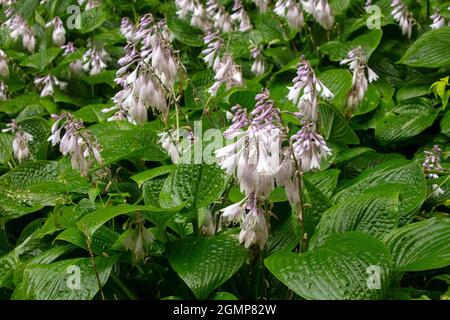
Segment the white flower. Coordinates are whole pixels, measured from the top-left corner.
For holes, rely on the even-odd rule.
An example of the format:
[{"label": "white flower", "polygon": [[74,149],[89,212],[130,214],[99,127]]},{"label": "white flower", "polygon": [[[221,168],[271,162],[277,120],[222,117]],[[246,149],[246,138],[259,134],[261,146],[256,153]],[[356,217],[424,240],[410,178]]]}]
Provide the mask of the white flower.
[{"label": "white flower", "polygon": [[269,3],[270,3],[270,0],[253,0],[255,4],[259,9],[261,13],[263,13],[267,12]]},{"label": "white flower", "polygon": [[312,15],[319,24],[324,28],[328,30],[332,29],[335,19],[330,6],[327,0],[311,0],[307,1],[302,1],[303,6],[306,12]]},{"label": "white flower", "polygon": [[249,16],[248,15],[240,0],[235,0],[234,2],[233,9],[233,13],[231,16],[231,20],[239,24],[239,31],[244,32],[248,31],[248,30],[252,29],[252,27]]},{"label": "white flower", "polygon": [[251,67],[251,72],[257,76],[265,73],[266,69],[265,62],[263,58],[261,53],[261,49],[256,46],[252,48],[251,53],[252,57],[255,59]]},{"label": "white flower", "polygon": [[8,99],[8,86],[4,82],[0,80],[0,101],[4,101]]},{"label": "white flower", "polygon": [[[372,83],[378,79],[378,75],[369,67],[367,63],[367,59],[363,48],[359,46],[351,50],[348,54],[348,58],[341,61],[340,65],[345,64],[349,64],[349,69],[353,72],[352,83],[352,90],[347,100],[348,113],[349,111],[350,115],[356,108],[363,99],[368,88],[368,83]],[[367,78],[366,75],[366,69],[367,71]]]},{"label": "white flower", "polygon": [[39,88],[42,88],[41,95],[41,97],[52,96],[53,96],[54,92],[54,87],[56,86],[60,88],[60,89],[64,89],[66,87],[66,83],[59,80],[54,76],[52,75],[48,75],[43,77],[39,77],[34,80],[34,84]]},{"label": "white flower", "polygon": [[433,23],[429,26],[433,29],[438,29],[446,25],[445,20],[445,19],[438,11],[429,17],[433,20]]},{"label": "white flower", "polygon": [[7,124],[7,128],[2,130],[2,132],[7,132],[11,131],[14,135],[13,142],[13,150],[14,156],[21,164],[25,160],[30,159],[31,155],[29,148],[29,142],[33,141],[33,136],[27,132],[23,131],[20,125],[18,125],[16,121],[12,119],[11,123]]},{"label": "white flower", "polygon": [[307,121],[303,123],[303,127],[298,133],[291,137],[291,141],[293,142],[293,149],[295,157],[299,163],[300,168],[304,172],[320,169],[321,160],[331,154],[331,149],[327,145],[323,137],[315,131],[315,123]]},{"label": "white flower", "polygon": [[394,20],[398,22],[402,30],[402,34],[408,36],[408,38],[411,38],[412,32],[412,28],[415,22],[414,18],[411,12],[409,11],[407,6],[400,0],[393,0],[390,6],[394,8],[391,12],[392,17],[393,15]]},{"label": "white flower", "polygon": [[84,53],[82,58],[83,64],[83,69],[91,75],[95,75],[106,69],[108,63],[110,59],[109,53],[101,45],[97,44],[93,44],[93,42],[89,40],[88,45],[88,50]]},{"label": "white flower", "polygon": [[294,29],[301,29],[304,24],[304,18],[300,2],[296,0],[278,0],[275,5],[274,12],[278,15],[282,17],[286,18],[287,21],[290,27]]},{"label": "white flower", "polygon": [[46,24],[46,28],[53,27],[52,37],[53,43],[57,46],[62,46],[65,42],[65,36],[66,32],[64,28],[63,24],[60,18],[56,17],[48,23]]},{"label": "white flower", "polygon": [[9,76],[8,58],[7,57],[3,50],[0,49],[0,76],[5,77],[3,78],[8,78]]},{"label": "white flower", "polygon": [[215,82],[208,90],[208,91],[212,96],[216,95],[218,90],[222,84],[225,84],[227,91],[233,87],[242,86],[243,82],[242,74],[240,66],[235,64],[230,54],[226,54],[220,62],[218,67],[214,78]]},{"label": "white flower", "polygon": [[326,99],[330,99],[334,96],[331,92],[321,81],[316,78],[314,71],[307,60],[303,56],[298,64],[297,75],[293,80],[293,86],[289,88],[288,99],[294,103],[299,109],[303,117],[313,121],[317,121],[318,115],[318,95],[319,95]]}]

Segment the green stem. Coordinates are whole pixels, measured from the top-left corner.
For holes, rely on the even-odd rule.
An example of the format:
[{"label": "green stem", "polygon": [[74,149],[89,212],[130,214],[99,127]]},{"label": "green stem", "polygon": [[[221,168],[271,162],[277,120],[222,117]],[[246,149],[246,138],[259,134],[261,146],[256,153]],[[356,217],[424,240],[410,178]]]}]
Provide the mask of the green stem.
[{"label": "green stem", "polygon": [[132,292],[120,278],[115,272],[111,272],[111,277],[114,281],[120,288],[130,300],[138,300],[138,298],[136,294]]}]

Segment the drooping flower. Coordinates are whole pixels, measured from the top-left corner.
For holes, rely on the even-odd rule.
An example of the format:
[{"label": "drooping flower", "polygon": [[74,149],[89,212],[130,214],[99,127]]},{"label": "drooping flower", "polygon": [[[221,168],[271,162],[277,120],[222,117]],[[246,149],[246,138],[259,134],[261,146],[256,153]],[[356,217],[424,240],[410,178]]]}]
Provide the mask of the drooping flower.
[{"label": "drooping flower", "polygon": [[259,9],[261,13],[263,13],[267,12],[269,3],[270,3],[270,0],[253,0],[255,4]]},{"label": "drooping flower", "polygon": [[215,81],[213,85],[207,90],[212,96],[216,95],[218,90],[222,84],[225,84],[227,91],[233,87],[237,87],[242,85],[243,81],[241,67],[235,63],[231,55],[227,53],[221,60],[217,68],[214,79]]},{"label": "drooping flower", "polygon": [[125,38],[128,42],[133,42],[136,34],[137,30],[136,26],[134,25],[130,18],[126,17],[123,17],[121,21],[120,30],[121,33]]},{"label": "drooping flower", "polygon": [[[65,112],[60,115],[53,115],[51,116],[55,121],[51,129],[52,135],[47,139],[54,145],[59,144],[59,150],[64,155],[68,155],[71,159],[71,164],[73,169],[79,170],[82,176],[87,176],[90,170],[93,166],[95,160],[98,164],[103,165],[103,160],[100,153],[101,151],[101,147],[97,142],[95,138],[88,129],[86,129],[82,121],[75,118],[72,114]],[[62,130],[64,133],[61,138]]]},{"label": "drooping flower", "polygon": [[60,18],[56,17],[46,24],[47,29],[48,28],[53,27],[52,37],[53,43],[57,46],[62,46],[65,42],[65,36],[66,32],[64,28],[63,24]]},{"label": "drooping flower", "polygon": [[15,13],[13,10],[8,8],[5,12],[7,19],[5,25],[10,31],[10,35],[13,40],[17,40],[22,36],[22,43],[25,48],[30,52],[34,52],[36,41],[33,30],[27,23],[20,15]]},{"label": "drooping flower", "polygon": [[303,6],[306,12],[312,15],[319,24],[324,28],[328,30],[332,29],[335,20],[334,15],[330,6],[327,0],[309,0],[307,1],[302,1]]},{"label": "drooping flower", "polygon": [[182,19],[187,18],[185,17],[192,13],[193,13],[196,7],[196,1],[194,0],[175,0],[175,3],[178,10],[176,12],[179,18]]},{"label": "drooping flower", "polygon": [[315,124],[310,121],[304,121],[302,128],[299,132],[292,136],[291,140],[293,144],[293,150],[295,157],[299,164],[300,169],[304,172],[320,169],[321,160],[331,154],[331,149],[327,145],[324,139],[320,134],[316,132]]},{"label": "drooping flower", "polygon": [[208,31],[206,35],[203,39],[206,45],[207,43],[207,48],[202,51],[203,59],[208,66],[209,67],[214,69],[212,70],[217,70],[220,64],[220,50],[223,45],[223,39],[220,37],[218,32],[214,32]]},{"label": "drooping flower", "polygon": [[90,10],[100,5],[101,4],[101,0],[78,0],[79,5],[81,6],[85,3],[86,3],[85,10]]},{"label": "drooping flower", "polygon": [[132,220],[127,222],[124,226],[127,230],[127,235],[123,241],[124,246],[127,250],[131,251],[133,264],[137,264],[137,263],[145,260],[147,254],[146,251],[147,247],[156,239],[152,232],[148,230],[145,226],[145,220],[144,216],[138,212]]},{"label": "drooping flower", "polygon": [[435,179],[439,177],[436,173],[444,171],[441,164],[442,150],[439,145],[434,145],[432,149],[424,151],[425,159],[422,165],[424,169],[425,173],[427,173],[427,177],[431,179]]},{"label": "drooping flower", "polygon": [[[80,59],[76,59],[78,60],[72,61],[69,65],[69,70],[75,74],[76,74],[80,73],[83,69],[83,65],[81,60]],[[74,45],[73,42],[69,42],[65,45],[61,46],[62,49],[64,49],[63,56],[67,56],[73,53],[77,50]]]},{"label": "drooping flower", "polygon": [[298,64],[297,75],[293,80],[293,86],[288,88],[289,90],[288,99],[294,103],[298,108],[303,117],[312,121],[317,121],[318,115],[318,105],[319,103],[318,96],[328,99],[332,98],[333,94],[331,92],[321,81],[317,79],[314,71],[307,60],[303,56]]},{"label": "drooping flower", "polygon": [[[429,17],[433,20],[433,21],[431,25],[430,24],[431,29],[438,29],[447,25],[445,19],[439,12],[435,12],[434,14]],[[450,24],[450,20],[448,24],[449,26]]]},{"label": "drooping flower", "polygon": [[0,76],[6,78],[10,77],[9,76],[8,58],[4,52],[4,51],[0,49]]},{"label": "drooping flower", "polygon": [[7,124],[7,128],[2,130],[2,132],[10,132],[10,131],[14,134],[13,143],[13,149],[14,157],[21,163],[26,160],[27,160],[31,157],[31,153],[29,147],[29,143],[33,140],[33,136],[29,133],[24,131],[21,126],[17,124],[16,120],[12,120],[11,123]]},{"label": "drooping flower", "polygon": [[265,246],[268,236],[268,224],[263,204],[274,188],[276,175],[279,169],[279,165],[282,131],[279,127],[280,125],[279,111],[275,108],[266,89],[255,97],[256,101],[255,109],[248,115],[246,110],[237,105],[231,109],[234,114],[231,126],[223,133],[227,139],[233,142],[215,152],[220,166],[227,174],[235,176],[245,197],[241,202],[231,205],[221,210],[226,221],[235,221],[240,222],[241,228],[239,239],[247,248],[254,245],[261,249]]},{"label": "drooping flower", "polygon": [[216,0],[207,0],[206,4],[207,10],[207,15],[213,22],[214,27],[218,29],[223,32],[228,32],[233,31],[233,23],[230,15],[220,3]]},{"label": "drooping flower", "polygon": [[234,3],[232,10],[233,8],[233,13],[231,16],[231,20],[238,24],[239,26],[238,30],[242,32],[245,32],[251,29],[252,29],[252,25],[250,21],[250,18],[245,10],[245,9],[240,0],[235,0]]},{"label": "drooping flower", "polygon": [[265,73],[266,69],[266,67],[264,59],[262,56],[262,51],[260,47],[256,46],[254,46],[251,50],[251,54],[254,61],[251,67],[251,72],[257,76]]},{"label": "drooping flower", "polygon": [[54,92],[55,86],[60,88],[62,90],[66,87],[66,83],[59,80],[54,76],[52,75],[46,75],[48,76],[38,77],[34,80],[34,84],[39,88],[41,89],[41,97],[52,96],[53,96]]},{"label": "drooping flower", "polygon": [[206,11],[204,7],[201,3],[197,3],[194,10],[192,13],[192,16],[190,22],[192,26],[197,27],[205,31],[211,28],[212,26],[211,22],[209,20],[206,15]]},{"label": "drooping flower", "polygon": [[304,24],[304,18],[302,8],[300,2],[296,0],[278,0],[275,5],[274,12],[278,15],[285,18],[287,21],[289,26],[293,29],[301,29]]},{"label": "drooping flower", "polygon": [[82,59],[83,63],[83,69],[91,75],[95,75],[106,69],[108,63],[111,59],[108,53],[103,46],[90,40],[87,45],[88,49],[83,55]]},{"label": "drooping flower", "polygon": [[125,55],[118,62],[121,67],[116,73],[115,82],[124,88],[112,98],[116,106],[102,110],[105,112],[116,111],[108,120],[119,120],[126,119],[133,123],[142,123],[147,121],[147,110],[151,108],[160,112],[166,117],[168,113],[168,98],[173,94],[173,87],[178,76],[180,63],[174,53],[170,44],[171,36],[164,21],[157,22],[151,14],[147,14],[141,18],[134,36],[127,44],[125,48]]},{"label": "drooping flower", "polygon": [[[352,89],[348,97],[347,102],[347,107],[350,114],[352,113],[363,99],[368,88],[368,83],[372,83],[378,79],[378,75],[369,67],[367,63],[367,59],[363,48],[359,46],[350,51],[348,54],[347,59],[342,60],[340,64],[348,64],[349,68],[353,72],[352,83]],[[367,70],[367,76],[365,75]]]},{"label": "drooping flower", "polygon": [[408,36],[408,38],[411,38],[413,25],[415,24],[415,20],[412,13],[409,11],[408,7],[404,4],[402,0],[393,0],[390,6],[394,8],[391,12],[392,17],[393,15],[394,20],[398,22],[402,30],[402,34]]}]

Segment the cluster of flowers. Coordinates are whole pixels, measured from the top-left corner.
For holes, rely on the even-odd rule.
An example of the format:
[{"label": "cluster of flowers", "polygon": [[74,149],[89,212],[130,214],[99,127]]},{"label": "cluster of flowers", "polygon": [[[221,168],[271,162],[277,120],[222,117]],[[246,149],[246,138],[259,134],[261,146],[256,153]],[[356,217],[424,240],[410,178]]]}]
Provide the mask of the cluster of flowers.
[{"label": "cluster of flowers", "polygon": [[112,98],[116,106],[103,110],[104,112],[117,111],[108,120],[120,120],[125,119],[133,123],[142,123],[147,121],[147,112],[148,108],[159,111],[166,117],[169,110],[169,104],[168,99],[173,98],[173,87],[178,76],[180,63],[174,53],[170,43],[172,39],[164,20],[156,21],[152,14],[145,14],[136,27],[129,18],[123,18],[121,26],[121,32],[127,40],[127,44],[125,48],[126,54],[118,62],[121,67],[117,72],[115,82],[124,88]]},{"label": "cluster of flowers", "polygon": [[286,18],[289,26],[294,29],[301,29],[304,25],[304,21],[303,8],[325,29],[329,30],[333,27],[335,19],[331,8],[327,0],[311,0],[307,1],[293,0],[278,0],[275,5],[274,12],[280,16]]},{"label": "cluster of flowers", "polygon": [[[341,61],[341,65],[346,64],[348,65],[350,70],[353,74],[352,81],[352,89],[348,97],[347,102],[347,111],[350,115],[354,112],[356,108],[363,99],[368,88],[368,83],[372,83],[378,79],[378,75],[368,66],[368,62],[363,48],[359,46],[349,51],[347,58]],[[367,71],[367,78],[366,75],[366,69]]]},{"label": "cluster of flowers", "polygon": [[33,30],[23,18],[20,14],[16,13],[12,8],[6,8],[5,13],[7,19],[3,24],[9,29],[11,38],[14,40],[18,40],[21,36],[23,46],[30,52],[34,52],[36,44],[36,40],[35,35]]},{"label": "cluster of flowers", "polygon": [[[55,121],[51,129],[51,136],[47,139],[54,145],[59,144],[59,150],[64,155],[68,155],[71,159],[71,164],[73,169],[79,170],[82,176],[88,176],[90,170],[93,166],[95,160],[98,164],[103,165],[103,160],[100,153],[101,149],[94,136],[85,127],[82,121],[75,118],[72,114],[65,112],[60,115],[56,115],[54,114],[51,116]],[[63,130],[65,134],[61,134]]]},{"label": "cluster of flowers", "polygon": [[33,136],[29,133],[24,131],[22,127],[13,119],[8,125],[7,123],[7,128],[1,131],[5,133],[8,132],[12,132],[14,136],[13,141],[13,145],[12,143],[13,149],[14,157],[21,163],[26,160],[27,160],[31,157],[31,153],[29,147],[29,143],[33,140]]},{"label": "cluster of flowers", "polygon": [[287,138],[288,134],[282,123],[279,110],[275,107],[266,88],[256,96],[256,107],[249,115],[245,109],[237,105],[232,108],[232,122],[230,126],[224,133],[226,139],[234,142],[216,151],[216,156],[220,166],[230,175],[235,175],[240,185],[241,191],[245,193],[245,198],[240,202],[222,209],[224,221],[237,221],[241,222],[240,242],[249,247],[254,245],[263,248],[267,241],[269,228],[264,207],[265,202],[275,185],[284,186],[291,205],[296,209],[300,209],[300,179],[299,175],[303,172],[319,169],[321,160],[331,153],[324,139],[316,130],[317,126],[319,95],[325,98],[332,98],[332,94],[316,77],[307,60],[302,57],[298,67],[297,77],[293,81],[294,85],[290,89],[288,98],[299,108],[299,112],[294,114],[302,119],[302,128],[289,139],[289,146],[283,147],[283,143]]},{"label": "cluster of flowers", "polygon": [[393,0],[390,6],[394,9],[391,12],[392,17],[393,15],[394,20],[398,22],[402,30],[402,34],[408,36],[408,38],[411,38],[413,25],[415,24],[415,20],[413,14],[408,8],[406,4],[401,0]]},{"label": "cluster of flowers", "polygon": [[[438,179],[439,177],[438,173],[443,171],[443,168],[441,164],[442,150],[439,145],[434,145],[432,149],[424,151],[425,159],[422,165],[428,179]],[[438,197],[446,192],[437,184],[432,184],[433,195]]]}]

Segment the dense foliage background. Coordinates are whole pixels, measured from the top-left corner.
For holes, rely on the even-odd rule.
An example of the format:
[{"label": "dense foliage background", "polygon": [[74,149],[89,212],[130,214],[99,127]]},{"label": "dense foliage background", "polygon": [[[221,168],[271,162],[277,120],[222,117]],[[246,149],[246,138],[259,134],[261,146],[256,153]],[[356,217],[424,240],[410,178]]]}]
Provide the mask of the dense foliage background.
[{"label": "dense foliage background", "polygon": [[[408,21],[393,18],[391,1],[328,0],[334,20],[320,24],[316,15],[305,12],[302,28],[274,11],[275,1],[270,1],[265,14],[251,1],[241,2],[251,25],[244,32],[238,22],[227,30],[219,29],[223,48],[231,57],[244,78],[232,85],[219,87],[215,96],[208,90],[217,79],[217,73],[203,61],[206,31],[190,23],[192,13],[181,16],[174,1],[142,0],[137,1],[1,0],[0,11],[0,128],[0,173],[0,299],[441,299],[450,298],[450,180],[450,119],[448,79],[450,67],[450,1],[402,1]],[[298,109],[287,96],[301,56],[308,60],[319,80],[334,94],[330,100],[320,98],[319,131],[332,151],[320,162],[320,169],[301,173],[302,220],[290,205],[283,186],[276,186],[264,202],[264,220],[268,227],[268,239],[261,246],[239,242],[242,223],[226,223],[221,217],[224,208],[245,198],[238,181],[213,163],[175,163],[160,143],[161,133],[183,128],[197,139],[210,128],[225,131],[230,125],[228,113],[236,103],[252,112],[256,96],[266,87],[290,136],[305,124],[297,118]],[[162,88],[168,108],[150,106],[134,118],[108,119],[115,114],[113,97],[124,88],[117,71],[124,65],[118,60],[128,54],[121,19],[130,17],[129,40],[138,33],[136,27],[147,12],[169,32],[170,44],[163,56],[172,54],[179,70],[171,88]],[[379,77],[369,85],[357,107],[348,111],[348,97],[354,91],[353,71],[341,63],[356,46],[362,48],[370,67]],[[82,153],[66,152],[47,139],[55,132],[55,114],[70,116],[59,121],[78,123],[71,129],[66,126],[63,132],[85,132]],[[230,0],[220,0],[218,5],[229,14],[242,10]],[[255,46],[264,68],[254,73]],[[100,151],[101,159],[88,147],[90,142]],[[22,17],[11,26],[11,14]],[[76,49],[61,47],[71,41]]]}]

